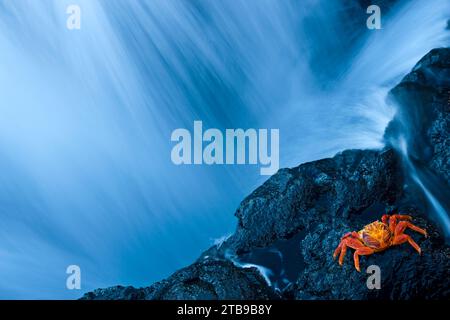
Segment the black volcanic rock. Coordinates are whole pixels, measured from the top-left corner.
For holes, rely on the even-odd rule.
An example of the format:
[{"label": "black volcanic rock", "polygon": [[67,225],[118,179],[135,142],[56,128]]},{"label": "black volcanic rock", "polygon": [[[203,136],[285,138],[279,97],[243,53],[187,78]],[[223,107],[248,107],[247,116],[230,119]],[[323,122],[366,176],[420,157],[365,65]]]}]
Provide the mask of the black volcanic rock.
[{"label": "black volcanic rock", "polygon": [[411,72],[390,92],[390,100],[398,106],[398,112],[386,130],[385,137],[387,142],[395,146],[399,143],[398,139],[403,138],[407,145],[408,156],[428,168],[447,183],[447,189],[450,184],[450,64],[450,48],[440,48],[432,50],[418,62]]},{"label": "black volcanic rock", "polygon": [[[399,207],[401,212],[412,214],[416,224],[429,230],[430,238],[426,239],[410,230],[406,232],[414,237],[423,250],[423,255],[419,255],[408,245],[403,245],[363,258],[362,272],[368,265],[378,265],[381,270],[382,286],[380,290],[368,290],[366,284],[367,274],[355,272],[352,255],[347,254],[344,266],[340,267],[332,258],[331,254],[336,247],[342,234],[348,231],[358,230],[371,221],[370,219],[357,220],[350,216],[349,219],[334,218],[334,226],[323,224],[310,231],[301,244],[303,257],[306,265],[295,284],[286,290],[286,295],[300,299],[448,299],[450,295],[450,248],[445,242],[443,236],[428,219],[431,208],[423,205],[426,201],[417,186],[407,186],[412,183],[411,178],[397,181],[408,187],[396,195],[395,205]],[[436,186],[433,192],[443,194],[448,193],[450,153],[450,102],[450,48],[434,49],[420,60],[410,73],[389,94],[390,101],[398,106],[397,114],[388,126],[385,135],[386,141],[396,149],[406,148],[406,155],[413,163],[417,175],[426,173],[424,184],[431,182]],[[443,205],[450,198],[443,196]],[[403,138],[405,146],[400,145]]]},{"label": "black volcanic rock", "polygon": [[[224,242],[205,251],[194,264],[178,271],[170,277],[147,288],[117,287],[96,290],[85,295],[84,299],[264,299],[277,298],[279,291],[284,299],[450,299],[450,248],[446,243],[439,227],[429,218],[431,209],[427,202],[423,188],[412,179],[405,164],[411,162],[418,177],[432,177],[423,181],[434,194],[440,193],[443,205],[450,197],[445,196],[449,189],[450,164],[450,101],[450,48],[431,50],[389,95],[390,101],[398,106],[398,112],[387,128],[385,135],[387,146],[381,150],[346,150],[333,157],[303,164],[295,168],[281,170],[243,200],[235,214],[238,219],[237,231]],[[422,248],[421,256],[407,243],[373,255],[361,257],[361,274],[354,269],[352,256],[353,250],[348,250],[343,267],[332,259],[332,254],[344,233],[359,230],[394,209],[412,215],[416,225],[428,229],[429,239],[410,230],[406,230]],[[299,250],[295,262],[278,251],[283,270],[299,268],[294,278],[288,286],[274,290],[275,284],[269,286],[256,268],[239,268],[252,253],[277,250],[280,241],[295,241],[291,250]],[[364,272],[369,265],[378,265],[381,271],[381,290],[368,290],[366,283],[368,275]],[[400,152],[402,138],[405,142],[406,154]]]},{"label": "black volcanic rock", "polygon": [[231,237],[221,246],[221,250],[228,250],[233,253],[240,254],[258,247],[268,246],[276,240],[288,238],[302,230],[313,230],[319,223],[326,223],[333,224],[336,218],[351,219],[358,216],[363,210],[377,203],[382,203],[388,206],[393,204],[402,187],[402,177],[398,165],[397,157],[391,148],[379,151],[371,150],[348,150],[338,154],[332,158],[306,163],[291,169],[282,169],[246,198],[242,202],[235,214],[238,219],[238,226],[235,234]]},{"label": "black volcanic rock", "polygon": [[[418,254],[409,244],[404,244],[373,255],[361,258],[361,273],[357,272],[353,263],[353,250],[348,250],[343,266],[339,266],[338,262],[333,260],[332,253],[339,242],[340,238],[345,232],[362,228],[364,224],[348,226],[344,222],[341,226],[332,228],[328,225],[321,225],[313,232],[308,234],[302,242],[302,253],[307,263],[295,285],[288,289],[287,294],[293,295],[297,299],[368,299],[442,299],[450,297],[449,277],[450,273],[450,248],[444,243],[442,238],[429,223],[413,214],[416,217],[414,223],[428,230],[430,237],[426,239],[410,230],[406,232],[411,235],[422,248],[422,255]],[[381,290],[368,290],[366,283],[369,274],[364,273],[369,265],[375,265],[380,268],[381,276]]]},{"label": "black volcanic rock", "polygon": [[91,292],[86,293],[80,300],[146,300],[146,297],[150,296],[150,292],[148,288],[136,288],[129,286],[124,287],[119,285],[120,286],[116,286],[103,289],[97,289]]},{"label": "black volcanic rock", "polygon": [[206,261],[193,264],[188,267],[181,269],[165,280],[158,282],[147,288],[138,288],[118,286],[105,289],[98,289],[92,292],[85,294],[82,299],[95,300],[118,300],[122,299],[129,300],[208,300],[212,299],[229,300],[243,299],[250,300],[259,300],[276,299],[279,297],[272,289],[261,275],[256,268],[239,268],[229,261],[222,261],[206,260]]}]

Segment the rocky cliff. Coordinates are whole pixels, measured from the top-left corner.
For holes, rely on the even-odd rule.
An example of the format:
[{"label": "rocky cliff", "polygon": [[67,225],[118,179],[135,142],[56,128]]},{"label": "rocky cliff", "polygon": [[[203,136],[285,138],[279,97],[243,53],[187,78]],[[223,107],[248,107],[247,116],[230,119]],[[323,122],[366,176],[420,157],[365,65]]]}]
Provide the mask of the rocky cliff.
[{"label": "rocky cliff", "polygon": [[[441,224],[430,218],[432,209],[423,191],[411,177],[405,165],[405,156],[411,161],[438,186],[444,203],[450,198],[445,196],[450,183],[450,48],[434,49],[420,60],[411,72],[390,92],[389,101],[398,107],[398,112],[386,130],[386,147],[381,150],[347,150],[331,158],[303,164],[295,168],[281,170],[243,200],[235,214],[238,220],[236,232],[224,242],[205,251],[194,264],[178,271],[170,277],[147,288],[117,287],[96,290],[85,295],[84,299],[340,299],[450,299],[450,248],[445,242]],[[411,246],[404,244],[361,259],[362,272],[358,273],[353,266],[352,256],[349,252],[342,267],[332,258],[332,253],[345,232],[359,229],[393,210],[413,215],[415,225],[428,229],[429,237],[425,238],[411,231],[407,231],[422,248],[422,255],[417,254]],[[368,265],[378,265],[381,271],[381,289],[369,290],[366,285],[367,275],[365,271]],[[401,138],[405,141],[407,151],[404,155],[398,151]],[[265,273],[255,268],[247,265],[261,265],[272,270]]]}]

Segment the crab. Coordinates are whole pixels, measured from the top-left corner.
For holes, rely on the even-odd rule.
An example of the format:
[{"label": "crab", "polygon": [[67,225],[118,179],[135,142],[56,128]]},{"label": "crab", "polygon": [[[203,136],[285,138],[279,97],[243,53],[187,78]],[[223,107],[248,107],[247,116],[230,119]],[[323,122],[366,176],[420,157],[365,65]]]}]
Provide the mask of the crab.
[{"label": "crab", "polygon": [[358,232],[348,232],[342,237],[340,242],[333,255],[334,260],[339,254],[339,264],[342,265],[348,247],[355,249],[354,256],[354,265],[358,272],[360,272],[359,255],[370,255],[385,250],[390,247],[408,242],[420,255],[422,250],[417,243],[408,235],[403,232],[408,228],[411,229],[427,237],[427,231],[418,227],[411,223],[412,217],[408,215],[395,214],[391,215],[386,214],[382,216],[381,221],[376,221],[366,225],[363,229]]}]

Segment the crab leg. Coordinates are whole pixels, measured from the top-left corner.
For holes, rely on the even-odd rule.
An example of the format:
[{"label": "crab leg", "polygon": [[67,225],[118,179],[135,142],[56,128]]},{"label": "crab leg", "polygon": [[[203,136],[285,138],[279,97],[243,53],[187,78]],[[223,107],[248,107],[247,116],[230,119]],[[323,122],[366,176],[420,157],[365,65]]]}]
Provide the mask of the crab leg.
[{"label": "crab leg", "polygon": [[347,232],[347,233],[343,235],[341,239],[344,239],[348,237],[353,233],[351,232]]},{"label": "crab leg", "polygon": [[384,214],[381,219],[381,221],[386,224],[391,217],[393,220],[412,220],[412,217],[408,215],[395,214],[391,215],[387,214]]},{"label": "crab leg", "polygon": [[405,222],[407,227],[408,228],[409,228],[417,232],[422,234],[426,237],[427,237],[427,233],[426,230],[416,226],[413,224],[409,222]]},{"label": "crab leg", "polygon": [[342,249],[343,242],[341,241],[338,246],[335,250],[333,254],[333,258],[334,260],[341,251]]},{"label": "crab leg", "polygon": [[342,244],[342,248],[339,258],[339,264],[342,265],[343,263],[344,258],[347,250],[347,240],[344,240],[344,243]]},{"label": "crab leg", "polygon": [[419,246],[410,236],[403,233],[407,227],[411,228],[412,229],[425,235],[426,235],[426,231],[414,225],[407,221],[403,221],[399,222],[395,229],[393,244],[398,245],[408,241],[411,246],[413,246],[418,253],[421,254],[421,249]]},{"label": "crab leg", "polygon": [[[335,251],[334,255],[334,259],[340,251],[339,260],[339,264],[342,265],[344,260],[345,255],[348,247],[349,247],[356,250],[364,248],[366,248],[362,242],[357,238],[356,238],[352,235],[350,235],[343,239]],[[359,270],[359,261],[357,269]],[[355,261],[355,268],[356,266],[356,259]]]},{"label": "crab leg", "polygon": [[334,259],[336,259],[337,255],[341,252],[342,248],[342,240],[337,247],[335,251],[334,249],[333,258]]},{"label": "crab leg", "polygon": [[409,228],[417,232],[422,234],[426,237],[427,237],[427,233],[426,230],[422,229],[407,221],[403,221],[399,222],[395,229],[394,235],[398,235],[403,234],[403,232],[407,229],[405,228]]},{"label": "crab leg", "polygon": [[411,221],[412,219],[412,217],[408,215],[404,215],[396,214],[391,216],[385,215],[382,218],[382,220],[385,224],[387,219],[389,216],[389,228],[392,233],[395,233],[396,228],[399,223],[399,219],[401,223],[403,220],[407,220]]},{"label": "crab leg", "polygon": [[[344,240],[350,237],[358,238],[358,233],[354,231],[352,232],[348,232],[342,236],[341,241],[338,246],[335,250],[333,254],[333,259],[334,259],[341,253],[339,260],[340,262],[341,260],[342,252],[344,245],[345,247],[345,249],[343,255],[345,256],[346,251],[347,249]],[[342,260],[343,262],[343,258],[342,256]]]},{"label": "crab leg", "polygon": [[368,247],[363,247],[365,246],[358,248],[354,253],[354,265],[358,272],[360,272],[359,257],[359,255],[370,255],[374,253],[375,251],[372,249]]},{"label": "crab leg", "polygon": [[408,215],[396,214],[390,215],[386,214],[382,216],[381,221],[376,221],[366,226],[358,232],[355,231],[344,234],[338,246],[334,251],[333,258],[336,258],[339,254],[339,265],[343,264],[346,252],[348,248],[355,249],[354,256],[354,265],[357,271],[360,272],[360,265],[359,256],[366,255],[370,255],[376,252],[384,250],[393,245],[399,245],[407,242],[421,255],[421,247],[409,236],[403,232],[408,228],[427,237],[427,231],[411,223],[412,217]]},{"label": "crab leg", "polygon": [[404,243],[407,242],[420,254],[421,254],[421,249],[417,243],[408,235],[404,234],[399,234],[401,235],[394,236],[393,245],[399,245]]},{"label": "crab leg", "polygon": [[413,218],[409,215],[406,215],[397,214],[390,216],[396,218],[394,219],[403,220],[407,220],[411,221],[412,219]]},{"label": "crab leg", "polygon": [[344,257],[346,253],[347,249],[347,243],[346,245],[347,240],[345,237],[349,236],[347,235],[345,235],[341,241],[338,246],[335,250],[333,254],[333,259],[335,259],[339,254],[339,264],[342,265]]}]

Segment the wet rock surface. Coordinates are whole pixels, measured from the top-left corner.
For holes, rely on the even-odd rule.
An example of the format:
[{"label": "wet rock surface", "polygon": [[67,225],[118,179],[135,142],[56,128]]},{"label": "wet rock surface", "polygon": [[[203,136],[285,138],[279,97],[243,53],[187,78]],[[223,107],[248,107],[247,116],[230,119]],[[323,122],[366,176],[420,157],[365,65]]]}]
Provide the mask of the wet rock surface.
[{"label": "wet rock surface", "polygon": [[[428,230],[430,237],[426,239],[412,230],[407,231],[422,248],[422,255],[417,254],[407,243],[364,258],[363,272],[368,265],[376,265],[381,268],[381,290],[368,290],[366,283],[368,274],[355,272],[352,255],[347,253],[345,264],[341,267],[332,258],[330,254],[336,247],[340,235],[347,231],[360,229],[371,220],[359,221],[352,219],[334,219],[335,224],[331,229],[329,225],[322,225],[306,236],[302,243],[302,251],[306,265],[296,283],[286,290],[285,294],[297,299],[440,299],[450,298],[450,251],[438,229],[428,220],[430,208],[422,205],[426,200],[413,188],[404,189],[396,195],[395,205],[403,212],[411,213],[415,219],[414,223]],[[429,176],[435,174],[431,181],[445,193],[446,188],[445,183],[449,184],[450,164],[450,101],[450,48],[442,48],[433,50],[420,60],[410,73],[390,93],[389,97],[398,107],[398,112],[387,128],[385,136],[389,144],[396,145],[401,136],[406,141],[407,155]],[[398,184],[412,183],[405,179]]]},{"label": "wet rock surface", "polygon": [[399,85],[392,89],[389,96],[390,100],[398,106],[398,112],[386,130],[385,137],[387,142],[395,145],[402,137],[407,145],[409,156],[432,171],[435,175],[443,180],[450,186],[450,62],[450,48],[439,48],[431,51],[419,61],[410,73],[406,75]]},{"label": "wet rock surface", "polygon": [[[310,233],[302,242],[302,253],[307,263],[305,268],[295,284],[286,290],[285,295],[290,295],[297,299],[417,299],[441,299],[450,297],[449,279],[450,273],[450,249],[444,244],[440,235],[424,219],[416,217],[414,223],[428,230],[430,237],[426,239],[410,230],[406,232],[412,236],[422,249],[422,255],[418,254],[409,244],[403,244],[373,255],[361,258],[361,274],[355,270],[353,262],[353,250],[348,251],[342,267],[332,257],[332,253],[336,247],[341,236],[347,231],[362,228],[363,224],[348,226],[344,224],[334,228],[324,225],[319,226],[314,233]],[[369,290],[366,283],[370,273],[365,272],[370,265],[375,265],[380,268],[381,282],[381,289]]]},{"label": "wet rock surface", "polygon": [[276,299],[280,296],[274,292],[256,268],[239,268],[229,261],[208,260],[194,264],[178,271],[168,278],[145,288],[138,288],[118,286],[105,289],[99,289],[84,295],[82,299],[97,300],[116,300],[120,299],[131,300],[211,300],[213,299],[230,300],[243,299],[250,300],[261,299],[265,300],[270,299]]},{"label": "wet rock surface", "polygon": [[[425,170],[431,171],[437,179],[449,184],[450,166],[450,100],[450,49],[436,49],[427,54],[390,94],[390,99],[401,107],[386,131],[387,147],[382,150],[346,150],[332,158],[306,163],[292,169],[282,169],[242,201],[235,214],[238,220],[236,232],[224,242],[205,251],[194,264],[178,271],[170,277],[147,288],[117,287],[96,290],[85,295],[84,299],[268,299],[281,297],[287,299],[450,299],[450,250],[438,226],[429,219],[429,209],[422,191],[407,177],[402,159],[396,149],[400,136],[405,139],[408,155]],[[407,231],[423,249],[421,256],[408,244],[403,244],[373,255],[361,257],[361,274],[353,266],[353,250],[348,250],[343,266],[333,260],[332,254],[344,233],[359,230],[394,209],[412,215],[417,226],[427,229],[429,237],[425,238],[411,230]],[[289,285],[280,288],[273,282],[270,287],[257,269],[241,267],[249,257],[264,256],[264,250],[278,253],[282,262],[292,270],[298,264],[298,272]],[[366,283],[368,276],[365,271],[369,265],[377,265],[381,272],[381,289],[369,290]],[[300,250],[293,260],[277,246],[281,241],[295,241],[294,245],[284,246],[284,250]],[[441,186],[444,191],[449,189]]]},{"label": "wet rock surface", "polygon": [[276,240],[288,238],[302,230],[314,230],[317,225],[321,223],[333,224],[336,218],[354,219],[365,209],[376,203],[381,202],[387,205],[393,204],[397,196],[401,191],[402,176],[397,165],[397,157],[392,149],[386,149],[381,151],[363,150],[348,150],[341,153],[332,158],[307,163],[292,169],[283,169],[256,190],[242,202],[235,214],[239,221],[236,233],[222,245],[222,250],[226,248],[238,254],[269,245]]},{"label": "wet rock surface", "polygon": [[[331,254],[336,247],[340,236],[348,231],[357,231],[378,217],[356,219],[352,216],[342,218],[338,216],[333,219],[333,225],[321,224],[307,235],[301,243],[303,257],[306,262],[305,267],[295,284],[285,290],[285,295],[297,299],[442,299],[450,297],[450,250],[439,230],[428,219],[431,208],[423,205],[426,201],[417,188],[404,186],[412,182],[405,178],[397,180],[396,189],[404,187],[400,193],[391,193],[395,198],[394,205],[401,212],[411,214],[415,219],[414,223],[428,230],[430,237],[426,239],[412,230],[405,232],[412,236],[423,250],[421,256],[407,243],[370,256],[363,258],[362,274],[354,271],[352,253],[348,253],[344,264],[341,268],[332,258]],[[450,145],[450,49],[442,48],[433,50],[420,60],[410,73],[390,93],[389,98],[399,106],[397,114],[386,130],[386,140],[393,145],[397,144],[400,137],[405,139],[407,154],[426,175],[429,181],[440,187],[441,198],[448,199],[445,194],[448,190],[445,183],[449,183]],[[381,267],[381,290],[368,290],[366,282],[369,275],[364,273],[366,266],[375,265]],[[383,207],[379,206],[378,216],[383,213]],[[390,207],[384,207],[385,212]]]}]

